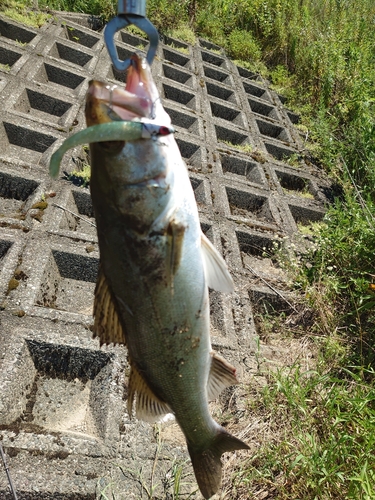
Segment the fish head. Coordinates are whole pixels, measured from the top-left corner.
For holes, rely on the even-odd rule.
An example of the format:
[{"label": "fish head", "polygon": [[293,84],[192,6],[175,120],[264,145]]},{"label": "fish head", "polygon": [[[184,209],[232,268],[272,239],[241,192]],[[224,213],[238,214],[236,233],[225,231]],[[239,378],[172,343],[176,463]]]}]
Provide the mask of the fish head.
[{"label": "fish head", "polygon": [[165,111],[162,105],[157,88],[152,76],[150,67],[146,59],[136,53],[131,56],[131,63],[127,71],[126,85],[125,89],[121,88],[116,85],[109,85],[101,81],[93,80],[89,83],[89,87],[86,102],[86,121],[88,126],[119,120],[130,121],[154,121],[168,127],[171,123],[170,117]]},{"label": "fish head", "polygon": [[[142,227],[149,227],[151,220],[155,220],[162,211],[170,198],[175,164],[182,159],[172,133],[168,135],[132,140],[100,142],[90,143],[91,163],[91,179],[90,183],[92,196],[98,190],[98,198],[104,196],[120,212],[129,218],[133,217],[139,221],[141,215],[146,220]],[[131,58],[131,64],[127,71],[126,84],[125,89],[94,80],[90,82],[86,102],[86,121],[88,126],[120,121],[149,123],[167,127],[171,125],[170,117],[163,108],[157,88],[152,76],[150,67],[146,59],[135,53]]]}]

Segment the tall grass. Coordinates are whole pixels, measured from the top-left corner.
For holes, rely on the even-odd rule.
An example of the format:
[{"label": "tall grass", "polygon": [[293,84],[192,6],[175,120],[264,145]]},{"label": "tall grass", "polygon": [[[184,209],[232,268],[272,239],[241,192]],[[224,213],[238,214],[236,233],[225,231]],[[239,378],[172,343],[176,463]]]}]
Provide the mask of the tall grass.
[{"label": "tall grass", "polygon": [[[259,446],[253,455],[238,468],[233,480],[233,490],[237,499],[258,498],[256,493],[269,491],[269,497],[281,500],[299,499],[308,500],[348,499],[357,500],[371,500],[375,498],[375,459],[373,451],[375,444],[375,392],[373,384],[364,384],[362,378],[350,370],[335,373],[320,371],[301,372],[299,365],[269,374],[268,385],[255,395],[248,409],[248,419],[256,419],[262,417],[267,426],[267,430],[263,429],[267,437]],[[369,378],[375,379],[372,371]]]},{"label": "tall grass", "polygon": [[41,9],[51,9],[59,11],[75,12],[80,13],[89,13],[89,14],[101,17],[105,21],[107,21],[117,14],[117,4],[116,0],[41,0],[37,0],[38,7]]}]

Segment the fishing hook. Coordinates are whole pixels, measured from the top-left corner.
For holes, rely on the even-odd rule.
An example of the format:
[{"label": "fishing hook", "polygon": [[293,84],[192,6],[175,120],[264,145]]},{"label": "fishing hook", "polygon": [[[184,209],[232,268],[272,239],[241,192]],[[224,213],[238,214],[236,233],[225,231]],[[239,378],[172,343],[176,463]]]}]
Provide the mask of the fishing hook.
[{"label": "fishing hook", "polygon": [[0,453],[3,463],[4,467],[8,480],[11,492],[14,500],[17,500],[17,496],[16,491],[13,484],[9,470],[6,460],[5,454],[3,450],[2,444],[0,442]]},{"label": "fishing hook", "polygon": [[117,85],[113,84],[115,85],[107,85],[106,88],[109,92],[110,93],[109,102],[108,104],[110,109],[113,109],[113,92],[117,87]]},{"label": "fishing hook", "polygon": [[104,31],[104,39],[113,64],[116,69],[120,71],[124,71],[131,65],[131,59],[127,59],[123,61],[119,59],[114,40],[115,33],[131,24],[133,24],[147,34],[150,43],[148,52],[146,58],[149,65],[153,62],[159,42],[159,37],[158,32],[152,23],[146,17],[146,0],[118,0],[118,15],[107,24]]}]

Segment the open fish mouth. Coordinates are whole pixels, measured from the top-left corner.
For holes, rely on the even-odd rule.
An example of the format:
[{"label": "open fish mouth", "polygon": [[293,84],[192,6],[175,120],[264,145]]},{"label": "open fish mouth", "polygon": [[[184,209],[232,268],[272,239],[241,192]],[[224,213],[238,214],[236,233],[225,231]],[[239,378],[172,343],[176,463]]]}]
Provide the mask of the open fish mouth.
[{"label": "open fish mouth", "polygon": [[89,83],[86,105],[86,120],[88,126],[119,120],[127,121],[131,121],[137,118],[143,118],[154,119],[153,114],[155,103],[158,98],[157,90],[153,83],[150,68],[145,59],[137,54],[133,54],[131,58],[131,64],[128,69],[125,89],[94,80]]},{"label": "open fish mouth", "polygon": [[85,111],[87,128],[80,131],[67,138],[57,151],[52,155],[50,165],[50,175],[54,178],[58,177],[60,165],[63,156],[69,149],[83,144],[99,142],[106,143],[109,148],[120,146],[107,143],[134,141],[141,139],[150,139],[163,138],[164,142],[168,140],[167,136],[174,133],[170,118],[163,108],[156,85],[153,80],[150,68],[146,60],[138,54],[134,54],[131,59],[131,64],[127,72],[127,80],[125,89],[95,80],[90,81],[86,101],[86,107]]}]

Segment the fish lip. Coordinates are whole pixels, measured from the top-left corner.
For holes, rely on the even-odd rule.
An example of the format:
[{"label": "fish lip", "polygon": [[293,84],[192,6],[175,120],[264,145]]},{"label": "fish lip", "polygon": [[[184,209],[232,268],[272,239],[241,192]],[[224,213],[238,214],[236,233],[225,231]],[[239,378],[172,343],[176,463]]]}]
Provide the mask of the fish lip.
[{"label": "fish lip", "polygon": [[117,85],[109,85],[96,80],[90,80],[87,98],[87,105],[86,109],[90,117],[91,113],[91,124],[117,120],[133,120],[139,118],[153,118],[153,109],[152,92],[150,84],[151,74],[150,70],[145,58],[136,53],[131,56],[131,63],[127,71],[127,78],[125,90]]}]

